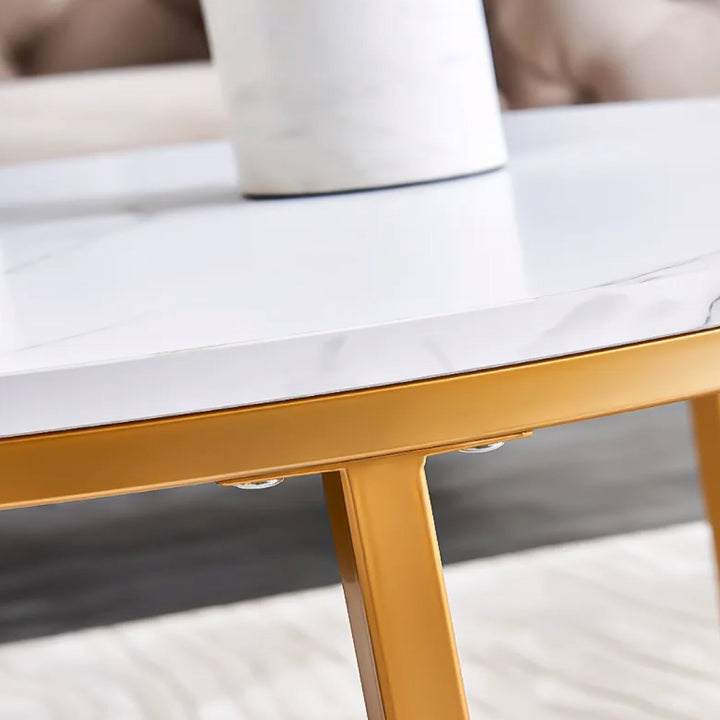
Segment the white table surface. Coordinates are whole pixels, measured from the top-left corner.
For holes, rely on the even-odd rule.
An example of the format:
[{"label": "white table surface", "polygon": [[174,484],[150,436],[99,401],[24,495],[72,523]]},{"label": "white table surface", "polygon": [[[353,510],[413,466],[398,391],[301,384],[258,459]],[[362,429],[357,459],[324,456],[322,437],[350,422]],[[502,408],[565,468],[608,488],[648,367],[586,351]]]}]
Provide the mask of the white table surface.
[{"label": "white table surface", "polygon": [[694,331],[720,323],[720,100],[689,101],[581,107],[513,113],[506,116],[511,169],[468,179],[383,191],[298,200],[246,201],[236,197],[236,177],[229,145],[215,142],[0,167],[0,437],[95,425],[302,397],[494,367]]}]

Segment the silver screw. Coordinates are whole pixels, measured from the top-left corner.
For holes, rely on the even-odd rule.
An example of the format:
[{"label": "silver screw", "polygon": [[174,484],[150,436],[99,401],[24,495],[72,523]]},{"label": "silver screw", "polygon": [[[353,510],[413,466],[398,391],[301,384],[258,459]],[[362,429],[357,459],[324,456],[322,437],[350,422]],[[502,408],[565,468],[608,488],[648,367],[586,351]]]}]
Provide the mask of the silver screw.
[{"label": "silver screw", "polygon": [[232,487],[247,490],[261,490],[271,488],[281,484],[284,480],[284,478],[278,478],[261,481],[233,484]]},{"label": "silver screw", "polygon": [[459,452],[469,454],[479,454],[491,452],[501,448],[506,444],[503,442],[497,442],[491,444],[472,447],[466,448],[459,450]]}]

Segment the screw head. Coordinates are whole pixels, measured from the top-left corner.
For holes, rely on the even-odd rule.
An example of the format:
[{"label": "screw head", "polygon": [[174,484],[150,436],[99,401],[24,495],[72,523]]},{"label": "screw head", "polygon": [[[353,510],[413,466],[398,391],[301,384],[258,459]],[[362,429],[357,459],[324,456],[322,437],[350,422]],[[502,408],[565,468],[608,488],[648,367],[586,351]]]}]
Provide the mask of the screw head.
[{"label": "screw head", "polygon": [[245,490],[260,490],[272,488],[280,484],[284,481],[284,478],[276,478],[262,481],[241,483],[230,485],[234,487]]},{"label": "screw head", "polygon": [[471,454],[479,454],[491,452],[501,448],[506,444],[503,442],[490,443],[492,444],[466,448],[459,450],[460,453]]}]

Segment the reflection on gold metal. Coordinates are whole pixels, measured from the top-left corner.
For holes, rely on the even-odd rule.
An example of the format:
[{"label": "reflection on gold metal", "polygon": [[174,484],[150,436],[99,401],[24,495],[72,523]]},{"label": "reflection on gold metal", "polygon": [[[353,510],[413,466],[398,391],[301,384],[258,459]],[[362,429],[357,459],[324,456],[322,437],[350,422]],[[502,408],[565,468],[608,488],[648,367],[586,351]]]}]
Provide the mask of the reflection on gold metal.
[{"label": "reflection on gold metal", "polygon": [[467,720],[468,714],[448,605],[421,455],[411,454],[349,463],[345,470],[324,474],[323,479],[369,720]]},{"label": "reflection on gold metal", "polygon": [[416,451],[427,455],[482,444],[528,430],[720,392],[720,330],[709,331],[609,350],[481,372],[301,400],[88,429],[0,440],[0,507],[14,507],[218,481],[257,481],[341,469],[352,460]]},{"label": "reflection on gold metal", "polygon": [[704,498],[706,514],[713,531],[716,557],[720,559],[720,394],[716,393],[695,399],[692,404],[698,467]]},{"label": "reflection on gold metal", "polygon": [[[285,474],[285,478],[317,474],[341,469],[345,465],[341,462],[327,463],[323,465],[302,467],[295,470],[288,470]],[[476,440],[471,443],[465,442],[461,444],[452,444],[441,447],[434,447],[423,451],[426,456],[441,454],[473,447],[482,442]],[[269,475],[257,475],[252,479],[240,480],[236,478],[217,481],[217,485],[238,487],[242,485],[275,480]],[[533,435],[532,430],[494,438],[482,439],[483,443],[504,443],[516,440],[528,438]]]}]

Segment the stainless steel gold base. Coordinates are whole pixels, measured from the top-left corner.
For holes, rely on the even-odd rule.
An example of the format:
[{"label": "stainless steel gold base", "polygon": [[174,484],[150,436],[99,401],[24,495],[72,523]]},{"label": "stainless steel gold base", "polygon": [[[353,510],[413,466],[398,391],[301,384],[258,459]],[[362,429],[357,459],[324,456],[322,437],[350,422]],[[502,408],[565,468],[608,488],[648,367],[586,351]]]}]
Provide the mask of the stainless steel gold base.
[{"label": "stainless steel gold base", "polygon": [[369,720],[467,720],[467,710],[423,469],[426,456],[452,450],[471,449],[526,437],[534,429],[681,400],[692,400],[700,468],[708,514],[720,549],[720,329],[669,339],[501,369],[302,400],[82,430],[0,439],[0,509],[208,482],[264,488],[276,479],[322,471]]}]

